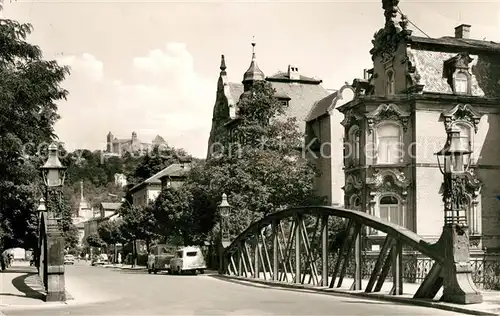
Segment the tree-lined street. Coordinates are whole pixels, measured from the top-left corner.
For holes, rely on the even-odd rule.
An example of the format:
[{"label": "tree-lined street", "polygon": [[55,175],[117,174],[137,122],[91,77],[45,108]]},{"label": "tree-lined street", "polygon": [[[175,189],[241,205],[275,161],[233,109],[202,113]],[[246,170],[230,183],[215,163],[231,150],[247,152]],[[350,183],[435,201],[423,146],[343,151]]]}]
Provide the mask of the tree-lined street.
[{"label": "tree-lined street", "polygon": [[67,266],[66,273],[68,289],[75,298],[66,307],[46,308],[41,309],[31,308],[24,310],[20,308],[2,310],[6,316],[25,315],[148,315],[349,315],[427,315],[432,314],[437,316],[456,315],[455,313],[414,306],[401,305],[391,302],[374,301],[281,289],[275,289],[254,285],[245,285],[224,280],[210,274],[194,276],[150,275],[143,271],[130,271],[108,268],[99,268],[77,263],[75,266]]}]

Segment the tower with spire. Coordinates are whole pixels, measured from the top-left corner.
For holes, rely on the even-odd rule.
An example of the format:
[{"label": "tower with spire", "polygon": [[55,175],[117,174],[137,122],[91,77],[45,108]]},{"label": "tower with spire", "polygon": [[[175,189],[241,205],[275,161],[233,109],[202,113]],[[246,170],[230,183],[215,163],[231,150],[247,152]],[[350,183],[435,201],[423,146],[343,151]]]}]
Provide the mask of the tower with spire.
[{"label": "tower with spire", "polygon": [[244,89],[244,91],[248,91],[251,87],[254,82],[256,81],[260,81],[265,80],[265,76],[262,70],[258,67],[256,59],[255,49],[256,43],[254,39],[251,44],[252,46],[252,59],[249,67],[243,76],[243,81],[242,81]]},{"label": "tower with spire", "polygon": [[84,221],[90,219],[93,215],[93,211],[92,209],[84,197],[83,188],[83,181],[80,181],[80,200],[78,210],[77,217],[83,219]]}]

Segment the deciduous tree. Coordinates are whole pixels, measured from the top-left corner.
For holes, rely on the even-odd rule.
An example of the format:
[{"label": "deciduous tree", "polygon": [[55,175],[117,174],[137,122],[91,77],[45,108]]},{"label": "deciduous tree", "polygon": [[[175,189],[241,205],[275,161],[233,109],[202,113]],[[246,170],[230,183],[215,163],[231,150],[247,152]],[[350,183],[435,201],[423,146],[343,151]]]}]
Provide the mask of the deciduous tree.
[{"label": "deciduous tree", "polygon": [[13,20],[1,18],[0,23],[0,171],[0,235],[0,246],[34,248],[36,244],[36,234],[37,220],[36,207],[41,192],[36,192],[37,184],[33,179],[37,179],[38,168],[43,161],[37,158],[40,144],[50,142],[55,136],[53,127],[58,118],[56,102],[66,97],[67,91],[61,88],[60,84],[69,73],[69,68],[60,66],[57,62],[43,59],[41,48],[26,41],[33,28],[30,24],[24,24]]},{"label": "deciduous tree", "polygon": [[303,135],[299,132],[295,118],[284,118],[286,107],[274,97],[274,91],[269,82],[255,82],[253,87],[242,96],[239,103],[239,118],[231,134],[221,135],[225,140],[223,149],[189,174],[188,185],[204,193],[195,197],[202,196],[209,199],[211,203],[203,203],[204,207],[209,207],[208,214],[217,215],[217,204],[220,200],[222,193],[227,193],[232,207],[228,225],[233,236],[237,235],[254,222],[266,215],[281,209],[301,205],[317,205],[324,204],[325,198],[316,195],[313,188],[316,171],[302,155],[300,148],[303,143]]}]

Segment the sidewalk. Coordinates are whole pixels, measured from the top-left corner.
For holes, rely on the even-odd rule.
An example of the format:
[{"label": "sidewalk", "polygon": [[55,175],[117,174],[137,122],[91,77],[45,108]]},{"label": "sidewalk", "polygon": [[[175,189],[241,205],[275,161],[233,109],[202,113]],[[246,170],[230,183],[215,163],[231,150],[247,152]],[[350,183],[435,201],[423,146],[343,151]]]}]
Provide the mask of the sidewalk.
[{"label": "sidewalk", "polygon": [[29,262],[15,262],[13,267],[10,267],[0,273],[0,307],[4,307],[16,305],[44,305],[45,292],[35,267],[29,266]]},{"label": "sidewalk", "polygon": [[[215,276],[242,283],[255,283],[269,286],[309,291],[328,294],[336,295],[357,296],[361,297],[395,302],[405,304],[423,306],[472,315],[500,315],[500,291],[482,291],[483,295],[483,303],[477,304],[463,305],[440,302],[439,299],[442,294],[442,289],[439,291],[434,300],[413,299],[413,295],[419,287],[419,284],[407,283],[403,283],[403,295],[387,295],[392,287],[392,282],[385,282],[380,292],[376,293],[366,293],[363,291],[352,291],[349,289],[354,280],[350,278],[345,278],[341,287],[336,287],[332,288],[272,281],[268,274],[266,281],[261,272],[261,279],[255,279],[236,276],[221,275]],[[362,285],[364,290],[369,280],[363,280]],[[305,281],[308,281],[309,277],[307,274]]]}]

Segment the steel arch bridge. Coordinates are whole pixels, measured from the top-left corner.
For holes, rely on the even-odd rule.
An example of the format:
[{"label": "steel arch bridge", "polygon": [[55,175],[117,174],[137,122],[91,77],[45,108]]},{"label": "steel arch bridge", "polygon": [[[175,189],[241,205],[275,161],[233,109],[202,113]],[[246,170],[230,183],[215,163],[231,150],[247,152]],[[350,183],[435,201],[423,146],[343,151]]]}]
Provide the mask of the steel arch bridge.
[{"label": "steel arch bridge", "polygon": [[442,239],[433,244],[426,242],[422,237],[407,229],[363,212],[336,207],[318,206],[308,206],[288,209],[274,213],[254,223],[232,241],[223,253],[223,274],[247,278],[270,280],[277,282],[304,284],[323,287],[340,288],[347,278],[353,279],[349,290],[363,291],[367,293],[380,292],[386,280],[392,280],[392,287],[388,294],[399,295],[403,294],[403,280],[419,284],[413,298],[434,298],[443,286],[444,245]]}]

